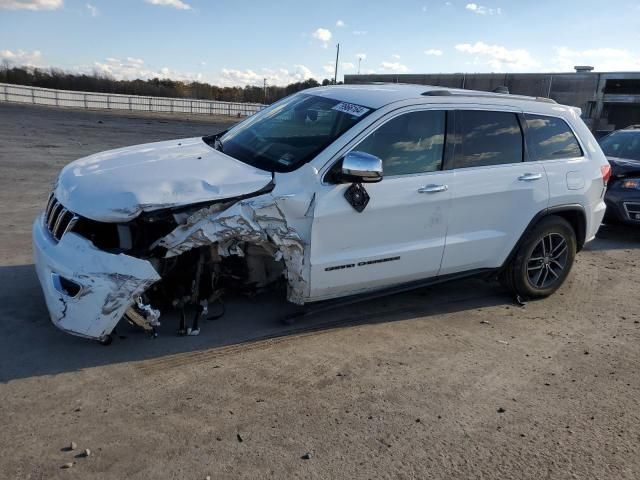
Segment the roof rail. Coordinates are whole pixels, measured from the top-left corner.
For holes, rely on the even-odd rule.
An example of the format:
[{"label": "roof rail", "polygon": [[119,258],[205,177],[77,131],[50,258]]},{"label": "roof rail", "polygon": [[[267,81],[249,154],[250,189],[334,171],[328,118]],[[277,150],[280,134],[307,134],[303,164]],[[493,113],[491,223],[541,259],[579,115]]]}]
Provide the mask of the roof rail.
[{"label": "roof rail", "polygon": [[450,90],[432,90],[424,92],[420,95],[424,96],[449,96],[453,95]]},{"label": "roof rail", "polygon": [[624,130],[640,130],[640,124],[633,124],[624,128]]},{"label": "roof rail", "polygon": [[430,90],[422,93],[421,96],[451,96],[474,97],[486,97],[503,98],[508,97],[519,100],[526,101],[532,101],[546,103],[557,104],[557,102],[552,99],[544,97],[533,97],[517,95],[513,95],[505,93],[499,93],[489,92],[456,90],[450,89],[438,89],[436,90]]}]

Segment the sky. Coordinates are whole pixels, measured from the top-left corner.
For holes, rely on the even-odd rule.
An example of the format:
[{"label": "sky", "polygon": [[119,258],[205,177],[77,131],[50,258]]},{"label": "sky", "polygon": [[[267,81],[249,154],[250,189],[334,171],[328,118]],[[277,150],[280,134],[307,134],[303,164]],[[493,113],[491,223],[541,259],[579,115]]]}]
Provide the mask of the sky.
[{"label": "sky", "polygon": [[262,85],[265,78],[269,85],[282,85],[311,78],[333,78],[336,44],[340,43],[339,81],[344,74],[363,73],[542,72],[572,71],[574,65],[593,65],[597,71],[640,71],[640,0],[479,0],[472,2],[465,0],[314,0],[17,0],[0,0],[0,62],[89,73],[96,71],[121,79],[161,77],[187,81],[196,80],[224,86]]}]

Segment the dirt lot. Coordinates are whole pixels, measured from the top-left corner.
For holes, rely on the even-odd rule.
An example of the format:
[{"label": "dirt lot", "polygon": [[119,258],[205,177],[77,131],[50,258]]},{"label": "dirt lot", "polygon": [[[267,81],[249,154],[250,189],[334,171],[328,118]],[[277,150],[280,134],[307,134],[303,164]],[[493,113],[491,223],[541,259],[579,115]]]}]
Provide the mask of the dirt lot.
[{"label": "dirt lot", "polygon": [[[154,479],[287,478],[468,478],[489,479],[640,478],[640,230],[603,227],[597,240],[579,255],[571,278],[554,297],[519,307],[495,284],[476,280],[452,283],[345,308],[288,328],[278,321],[286,306],[272,297],[230,301],[224,320],[205,324],[201,337],[177,338],[166,320],[160,337],[154,340],[126,328],[109,348],[58,332],[49,322],[31,262],[30,225],[47,196],[57,171],[72,159],[104,149],[162,139],[200,135],[223,129],[229,120],[143,116],[37,108],[0,104],[0,451],[0,478]],[[85,447],[92,451],[88,458],[75,457]],[[78,443],[76,452],[64,451],[71,441]],[[66,462],[75,462],[71,469],[61,469]]]}]

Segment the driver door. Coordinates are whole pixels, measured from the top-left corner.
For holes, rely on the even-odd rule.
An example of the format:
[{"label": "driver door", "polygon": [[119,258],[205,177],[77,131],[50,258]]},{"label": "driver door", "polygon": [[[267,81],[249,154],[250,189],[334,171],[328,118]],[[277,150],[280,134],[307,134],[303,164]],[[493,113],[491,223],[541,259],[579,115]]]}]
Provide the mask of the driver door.
[{"label": "driver door", "polygon": [[310,262],[311,266],[310,293],[311,301],[358,293],[435,276],[439,273],[444,250],[448,213],[450,204],[452,172],[442,170],[446,136],[447,111],[441,110],[412,110],[374,124],[372,132],[350,150],[372,154],[382,159],[384,178],[380,183],[363,184],[370,200],[360,214],[345,197],[345,192],[351,185],[324,182],[317,191],[311,239]]}]

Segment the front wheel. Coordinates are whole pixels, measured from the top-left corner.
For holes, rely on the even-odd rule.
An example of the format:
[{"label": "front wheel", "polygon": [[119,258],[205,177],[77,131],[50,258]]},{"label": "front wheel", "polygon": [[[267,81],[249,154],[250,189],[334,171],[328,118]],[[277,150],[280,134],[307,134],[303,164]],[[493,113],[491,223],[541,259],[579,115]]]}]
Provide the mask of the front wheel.
[{"label": "front wheel", "polygon": [[553,293],[563,284],[571,269],[575,258],[577,247],[576,235],[572,227],[564,218],[557,216],[550,216],[541,220],[525,237],[513,258],[502,273],[501,282],[515,294],[525,298],[537,298],[549,296]]}]

